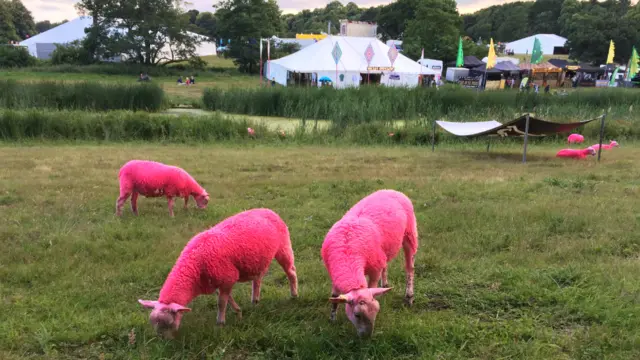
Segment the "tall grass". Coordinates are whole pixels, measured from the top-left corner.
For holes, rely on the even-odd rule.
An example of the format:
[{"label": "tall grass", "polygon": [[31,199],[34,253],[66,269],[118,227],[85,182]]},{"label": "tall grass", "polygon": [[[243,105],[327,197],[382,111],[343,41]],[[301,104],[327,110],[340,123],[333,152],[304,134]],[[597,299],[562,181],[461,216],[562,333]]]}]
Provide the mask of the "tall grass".
[{"label": "tall grass", "polygon": [[227,90],[215,89],[206,89],[203,95],[203,104],[206,109],[249,115],[272,116],[311,119],[325,119],[340,123],[359,123],[425,117],[430,119],[465,113],[475,115],[480,115],[487,112],[502,114],[508,118],[521,111],[534,111],[549,115],[560,114],[577,119],[601,114],[603,110],[611,108],[618,113],[629,112],[633,107],[640,108],[640,93],[631,89],[586,89],[572,92],[564,96],[547,94],[523,93],[515,91],[490,91],[482,92],[456,87],[444,87],[438,90],[430,88],[397,88],[364,86],[358,89],[335,90],[330,88],[236,88]]},{"label": "tall grass", "polygon": [[91,110],[101,111],[112,110],[133,110],[156,111],[162,108],[164,103],[164,91],[156,84],[108,84],[93,82],[80,82],[76,83],[58,82],[20,82],[13,80],[0,80],[0,107],[8,109],[22,109],[37,108]]},{"label": "tall grass", "polygon": [[169,66],[152,66],[139,64],[119,63],[102,63],[104,64],[80,65],[44,65],[15,69],[19,71],[39,73],[45,72],[50,73],[91,74],[112,75],[129,75],[134,77],[138,77],[140,73],[146,73],[152,77],[160,77],[184,75],[185,72],[198,76],[208,72],[215,73],[232,73],[237,71],[235,69],[216,66],[208,66],[204,69],[196,69],[184,64],[177,64]]},{"label": "tall grass", "polygon": [[[0,112],[0,140],[9,141],[19,141],[33,139],[56,140],[111,141],[140,141],[177,143],[230,141],[245,142],[249,140],[261,142],[291,142],[305,144],[330,144],[335,143],[369,145],[375,144],[421,146],[431,144],[433,121],[422,120],[408,121],[403,124],[390,124],[379,122],[342,125],[333,122],[328,128],[314,129],[299,122],[299,127],[282,134],[279,129],[268,126],[263,122],[258,123],[250,120],[216,113],[206,116],[181,116],[124,111],[117,111],[93,113],[78,111],[27,110],[23,111],[5,110]],[[632,121],[610,118],[606,127],[606,139],[640,139],[640,121]],[[457,138],[437,128],[435,139],[437,143],[466,142],[477,140]],[[592,122],[577,131],[592,139],[597,139],[599,131],[599,122]],[[531,142],[552,141],[564,141],[566,134],[560,134],[542,139],[532,139]],[[255,136],[248,136],[247,127],[255,129]],[[503,141],[521,141],[521,139],[508,139]],[[485,141],[486,137],[478,140]]]}]

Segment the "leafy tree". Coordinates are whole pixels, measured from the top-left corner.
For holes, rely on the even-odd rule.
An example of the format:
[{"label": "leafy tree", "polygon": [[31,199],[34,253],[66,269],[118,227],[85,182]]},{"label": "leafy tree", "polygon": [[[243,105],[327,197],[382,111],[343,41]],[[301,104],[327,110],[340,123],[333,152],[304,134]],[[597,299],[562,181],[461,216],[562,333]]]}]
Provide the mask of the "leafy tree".
[{"label": "leafy tree", "polygon": [[58,26],[67,22],[69,20],[65,20],[61,22],[53,23],[47,20],[44,21],[37,22],[36,21],[35,26],[36,33],[42,33]]},{"label": "leafy tree", "polygon": [[537,0],[530,6],[528,15],[529,35],[543,33],[549,33],[563,35],[562,27],[558,20],[564,0]]},{"label": "leafy tree", "polygon": [[196,24],[196,21],[200,11],[193,9],[186,12],[186,13],[188,17],[190,25],[191,24]]},{"label": "leafy tree", "polygon": [[416,10],[420,0],[399,0],[380,9],[377,20],[379,32],[382,36],[384,40],[391,39],[402,39],[408,22],[416,18]]},{"label": "leafy tree", "polygon": [[229,56],[234,59],[234,63],[238,66],[241,72],[254,73],[259,72],[259,42],[261,38],[266,38],[278,34],[281,29],[281,12],[275,0],[223,0],[217,7],[216,15],[218,22],[218,32],[222,38],[230,39]]},{"label": "leafy tree", "polygon": [[[94,24],[88,31],[88,36],[85,44],[90,52],[95,55],[102,55],[125,54],[130,61],[148,65],[165,64],[182,61],[194,56],[196,46],[200,41],[183,30],[188,28],[190,16],[182,10],[182,2],[178,0],[129,0],[125,2],[114,0],[80,0],[78,7],[87,11],[94,17]],[[169,51],[164,51],[165,44]]]},{"label": "leafy tree", "polygon": [[476,40],[480,39],[485,40],[492,38],[496,41],[501,41],[506,42],[516,40],[527,36],[531,34],[528,23],[530,10],[533,4],[530,2],[514,2],[508,4],[493,6],[483,9],[473,14],[463,16],[463,28],[465,34]]},{"label": "leafy tree", "polygon": [[12,18],[16,33],[19,38],[23,40],[27,38],[36,34],[35,23],[31,13],[23,4],[20,0],[11,0],[10,6],[12,14]]},{"label": "leafy tree", "polygon": [[19,40],[14,23],[11,2],[4,0],[0,0],[0,43],[5,44],[11,41],[15,41]]},{"label": "leafy tree", "polygon": [[198,14],[195,23],[200,30],[199,33],[207,36],[212,39],[217,39],[217,20],[214,14],[210,12],[202,12]]},{"label": "leafy tree", "polygon": [[455,0],[421,0],[416,10],[416,15],[415,19],[408,21],[404,37],[403,47],[407,55],[413,58],[419,58],[422,49],[424,47],[425,57],[440,59],[446,62],[455,58],[457,53],[457,48],[462,20],[458,13]]}]

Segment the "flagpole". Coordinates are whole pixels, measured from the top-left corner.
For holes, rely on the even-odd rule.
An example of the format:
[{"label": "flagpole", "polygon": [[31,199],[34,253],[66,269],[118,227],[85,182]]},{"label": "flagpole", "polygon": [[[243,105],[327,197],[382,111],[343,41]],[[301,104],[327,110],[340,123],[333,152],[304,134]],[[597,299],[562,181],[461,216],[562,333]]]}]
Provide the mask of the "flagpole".
[{"label": "flagpole", "polygon": [[263,48],[262,44],[263,40],[262,38],[259,39],[260,59],[260,82],[261,88],[263,85],[263,63],[262,54]]}]

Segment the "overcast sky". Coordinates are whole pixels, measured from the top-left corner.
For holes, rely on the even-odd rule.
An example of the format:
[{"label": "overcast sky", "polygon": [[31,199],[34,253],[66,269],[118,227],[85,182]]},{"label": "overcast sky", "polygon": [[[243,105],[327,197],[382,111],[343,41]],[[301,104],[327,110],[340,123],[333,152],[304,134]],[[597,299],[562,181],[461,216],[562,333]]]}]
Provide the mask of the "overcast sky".
[{"label": "overcast sky", "polygon": [[[49,20],[53,22],[61,21],[65,19],[71,20],[78,16],[73,4],[78,0],[22,0],[24,4],[32,13],[36,21]],[[283,12],[288,13],[294,13],[306,8],[311,8],[324,7],[331,1],[323,0],[278,0],[279,5]],[[466,13],[473,12],[479,9],[493,5],[511,2],[516,0],[457,0],[458,6],[458,10],[462,13]],[[217,0],[191,0],[192,8],[202,11],[212,11],[212,5]],[[361,7],[366,7],[390,3],[392,1],[376,0],[356,0],[355,3]],[[343,5],[349,1],[342,1]]]}]

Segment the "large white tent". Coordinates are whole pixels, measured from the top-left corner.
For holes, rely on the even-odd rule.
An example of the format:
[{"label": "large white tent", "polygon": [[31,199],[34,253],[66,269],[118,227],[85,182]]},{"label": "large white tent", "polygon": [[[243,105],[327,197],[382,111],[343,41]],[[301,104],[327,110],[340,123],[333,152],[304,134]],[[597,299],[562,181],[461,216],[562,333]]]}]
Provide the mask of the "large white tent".
[{"label": "large white tent", "polygon": [[512,50],[516,54],[531,54],[536,36],[540,42],[543,54],[548,55],[554,54],[554,47],[564,47],[567,41],[566,38],[553,34],[537,34],[518,40],[506,44],[505,50]]},{"label": "large white tent", "polygon": [[[49,59],[57,44],[63,45],[78,40],[84,39],[86,35],[85,30],[91,26],[93,21],[91,16],[82,16],[25,40],[18,45],[27,47],[31,55],[40,59]],[[196,55],[201,56],[216,55],[216,47],[215,43],[206,41],[206,37],[190,32],[186,33],[203,41],[196,47]],[[170,47],[166,44],[159,52],[164,56],[169,58],[171,53]],[[120,61],[119,57],[111,60],[116,61]]]},{"label": "large white tent", "polygon": [[[369,74],[381,74],[380,83],[389,86],[418,86],[420,75],[426,75],[439,76],[438,72],[427,68],[399,53],[393,65],[388,56],[389,47],[376,38],[364,37],[329,36],[295,53],[279,59],[270,61],[267,65],[266,73],[269,79],[273,79],[278,83],[286,86],[289,73],[314,74],[319,79],[326,77],[332,80],[334,87],[339,88],[360,86],[362,74],[367,74],[368,66],[381,69],[369,70]],[[337,66],[332,55],[335,43],[339,44],[342,54]],[[374,54],[369,66],[365,56],[365,51],[370,44]]]}]

